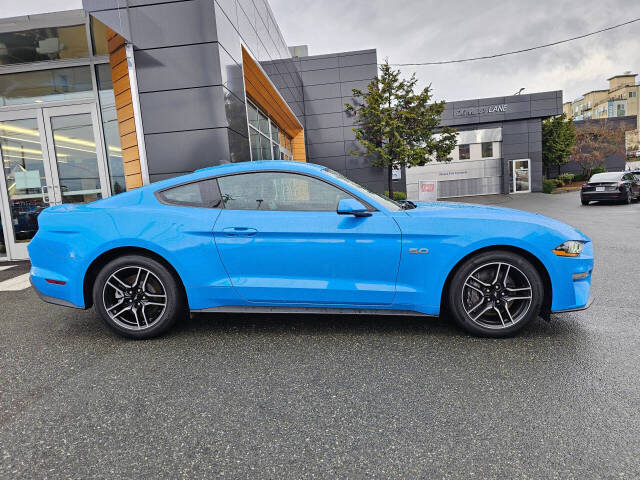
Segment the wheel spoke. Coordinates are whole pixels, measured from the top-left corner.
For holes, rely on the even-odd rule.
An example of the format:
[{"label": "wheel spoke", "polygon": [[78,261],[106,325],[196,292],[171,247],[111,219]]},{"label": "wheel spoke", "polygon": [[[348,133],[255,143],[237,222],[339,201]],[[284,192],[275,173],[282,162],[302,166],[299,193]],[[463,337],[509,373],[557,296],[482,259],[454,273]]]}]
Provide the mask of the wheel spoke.
[{"label": "wheel spoke", "polygon": [[510,292],[516,292],[529,290],[530,292],[531,288],[532,287],[514,288],[508,288],[507,286],[506,290]]},{"label": "wheel spoke", "polygon": [[507,270],[504,276],[503,283],[503,285],[506,289],[507,282],[511,268],[511,265],[509,264],[507,264]]},{"label": "wheel spoke", "polygon": [[160,306],[164,307],[165,305],[165,303],[151,302],[145,302],[145,305]]},{"label": "wheel spoke", "polygon": [[138,268],[138,269],[135,280],[134,281],[132,285],[132,287],[134,287],[138,285],[138,280],[139,282],[140,275],[142,271],[142,268]]},{"label": "wheel spoke", "polygon": [[477,282],[483,286],[488,287],[492,286],[491,285],[480,280],[472,275],[468,278],[471,279]]},{"label": "wheel spoke", "polygon": [[504,305],[504,307],[506,312],[512,324],[514,324],[515,323],[510,311],[506,302]]},{"label": "wheel spoke", "polygon": [[121,314],[127,311],[132,310],[132,308],[131,306],[127,306],[121,310],[116,314],[113,315],[114,318],[118,318]]},{"label": "wheel spoke", "polygon": [[493,309],[497,312],[503,327],[506,327],[503,317],[500,311],[497,307],[493,307]]},{"label": "wheel spoke", "polygon": [[482,295],[484,295],[484,292],[480,289],[470,284],[467,279],[467,283],[466,281],[465,286],[470,288],[478,292]]},{"label": "wheel spoke", "polygon": [[124,303],[124,298],[117,303],[110,307],[105,310],[108,312],[109,312],[114,309],[120,306]]},{"label": "wheel spoke", "polygon": [[129,285],[124,282],[120,279],[114,274],[110,277],[112,278],[119,282],[125,289],[128,289],[132,287],[132,285]]},{"label": "wheel spoke", "polygon": [[166,298],[166,295],[162,294],[154,294],[144,292],[147,297],[156,298]]},{"label": "wheel spoke", "polygon": [[476,321],[477,320],[485,313],[493,308],[493,307],[489,305],[479,313],[479,314],[472,318],[472,321]]},{"label": "wheel spoke", "polygon": [[141,310],[142,315],[145,323],[147,325],[149,325],[149,321],[147,319],[145,309],[146,306],[147,305],[143,304]]},{"label": "wheel spoke", "polygon": [[146,286],[150,273],[147,269],[146,274],[144,281],[142,283],[141,287],[143,292],[146,292]]},{"label": "wheel spoke", "polygon": [[120,288],[116,286],[112,283],[109,281],[107,281],[106,285],[107,285],[114,289],[116,292],[117,293],[121,295],[124,295],[124,292]]},{"label": "wheel spoke", "polygon": [[532,296],[519,296],[514,297],[505,297],[503,298],[507,301],[526,300],[531,300],[532,298]]},{"label": "wheel spoke", "polygon": [[132,309],[132,311],[134,315],[136,322],[138,326],[138,328],[141,328],[141,326],[139,318],[137,313],[137,309]]},{"label": "wheel spoke", "polygon": [[500,271],[502,264],[498,262],[497,266],[495,278],[491,285],[493,285],[497,284],[499,280]]}]

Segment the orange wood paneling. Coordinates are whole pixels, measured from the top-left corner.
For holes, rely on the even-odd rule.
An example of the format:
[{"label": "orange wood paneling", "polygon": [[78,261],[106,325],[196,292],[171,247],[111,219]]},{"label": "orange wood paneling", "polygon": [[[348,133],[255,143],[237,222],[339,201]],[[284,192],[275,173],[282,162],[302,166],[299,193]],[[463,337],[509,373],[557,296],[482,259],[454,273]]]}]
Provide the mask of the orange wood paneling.
[{"label": "orange wood paneling", "polygon": [[[111,70],[112,80],[116,81],[124,77],[124,76],[128,76],[128,66],[126,61],[119,62],[115,67],[111,67]],[[120,51],[124,51],[124,49],[120,49]]]},{"label": "orange wood paneling", "polygon": [[123,149],[122,153],[123,157],[123,162],[129,162],[137,160],[138,160],[139,163],[139,152],[137,146],[131,147],[132,148]]},{"label": "orange wood paneling", "polygon": [[135,130],[134,132],[121,136],[121,141],[122,149],[127,149],[137,145],[137,136]]},{"label": "orange wood paneling", "polygon": [[123,37],[119,35],[112,30],[107,28],[107,35],[109,54],[109,60],[114,91],[119,133],[120,135],[126,186],[128,190],[142,186],[142,181],[140,160],[132,101],[131,88],[126,57],[125,41]]},{"label": "orange wood paneling", "polygon": [[130,161],[132,162],[127,162],[123,164],[124,166],[124,172],[125,176],[133,175],[141,173],[140,168],[140,163],[135,161]]},{"label": "orange wood paneling", "polygon": [[242,50],[245,87],[247,95],[256,103],[293,139],[292,146],[292,152],[295,160],[302,161],[306,161],[306,154],[303,127],[289,107],[279,94],[259,65],[243,47]]},{"label": "orange wood paneling", "polygon": [[119,123],[118,127],[120,136],[122,137],[133,132],[135,135],[136,131],[135,123],[134,119],[130,119],[123,122]]},{"label": "orange wood paneling", "polygon": [[117,117],[119,121],[124,121],[130,119],[134,117],[133,105],[130,103],[126,105],[119,108],[117,104],[116,103],[117,111]]}]

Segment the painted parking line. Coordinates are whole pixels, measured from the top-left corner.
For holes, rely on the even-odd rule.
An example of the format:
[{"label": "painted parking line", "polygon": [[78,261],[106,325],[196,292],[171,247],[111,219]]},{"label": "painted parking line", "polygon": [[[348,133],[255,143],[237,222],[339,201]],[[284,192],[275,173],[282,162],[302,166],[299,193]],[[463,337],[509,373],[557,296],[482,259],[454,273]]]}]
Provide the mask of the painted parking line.
[{"label": "painted parking line", "polygon": [[30,287],[29,274],[27,273],[10,279],[0,282],[0,291],[18,291],[23,290]]},{"label": "painted parking line", "polygon": [[2,271],[10,269],[14,267],[16,265],[9,265],[7,266],[0,266],[0,271]]}]

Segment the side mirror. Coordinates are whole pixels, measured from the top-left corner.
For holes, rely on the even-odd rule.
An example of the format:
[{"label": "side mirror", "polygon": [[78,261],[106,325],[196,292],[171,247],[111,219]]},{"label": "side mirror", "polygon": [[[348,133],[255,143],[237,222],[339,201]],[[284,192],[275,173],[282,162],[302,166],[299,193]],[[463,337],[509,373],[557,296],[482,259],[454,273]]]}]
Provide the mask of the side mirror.
[{"label": "side mirror", "polygon": [[340,200],[337,209],[337,213],[340,215],[353,215],[357,217],[366,217],[371,216],[371,212],[360,202],[352,198]]}]

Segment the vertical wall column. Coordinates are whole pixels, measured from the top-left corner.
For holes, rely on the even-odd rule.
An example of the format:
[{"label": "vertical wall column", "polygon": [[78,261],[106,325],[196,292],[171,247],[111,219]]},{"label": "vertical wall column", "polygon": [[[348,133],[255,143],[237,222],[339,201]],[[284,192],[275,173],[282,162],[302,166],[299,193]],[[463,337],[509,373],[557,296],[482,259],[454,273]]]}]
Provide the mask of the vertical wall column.
[{"label": "vertical wall column", "polygon": [[107,35],[110,65],[117,115],[118,125],[121,142],[126,188],[130,190],[142,186],[143,182],[142,178],[140,158],[134,115],[130,79],[128,71],[125,43],[125,39],[111,29],[107,28]]}]

